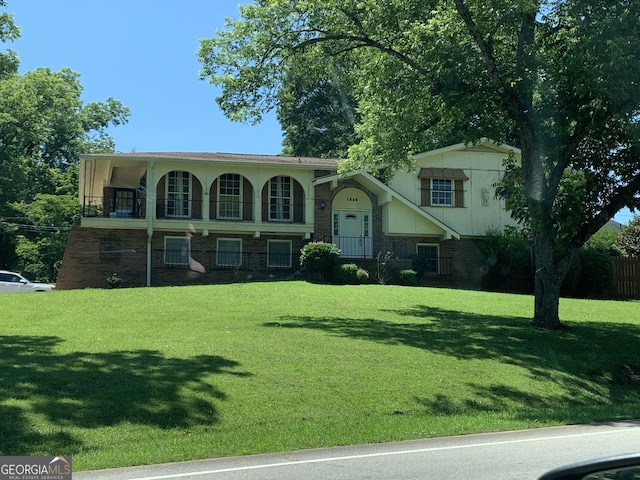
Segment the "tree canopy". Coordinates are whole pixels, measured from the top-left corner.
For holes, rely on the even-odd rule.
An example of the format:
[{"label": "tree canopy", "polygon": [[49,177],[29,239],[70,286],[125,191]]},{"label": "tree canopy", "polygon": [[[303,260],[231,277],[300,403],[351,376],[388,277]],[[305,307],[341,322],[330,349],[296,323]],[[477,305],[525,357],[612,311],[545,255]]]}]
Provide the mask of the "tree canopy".
[{"label": "tree canopy", "polygon": [[562,328],[558,313],[560,285],[578,248],[622,207],[637,205],[640,189],[640,52],[637,47],[640,2],[629,0],[389,0],[258,0],[240,9],[240,20],[230,20],[213,38],[201,41],[199,52],[203,77],[223,88],[218,103],[227,116],[235,120],[258,121],[266,110],[275,107],[290,70],[316,64],[324,58],[346,58],[353,67],[348,73],[358,108],[357,143],[352,146],[342,168],[394,169],[411,164],[411,155],[451,140],[473,142],[485,137],[515,143],[521,150],[522,164],[511,164],[513,184],[521,184],[522,201],[513,213],[530,226],[535,258],[535,304],[533,325],[546,328]]},{"label": "tree canopy", "polygon": [[625,228],[621,231],[616,240],[615,244],[626,256],[640,257],[640,215],[635,215]]},{"label": "tree canopy", "polygon": [[[0,266],[26,270],[35,278],[52,281],[56,278],[53,265],[61,259],[66,239],[65,230],[71,226],[73,217],[77,212],[77,173],[79,154],[84,153],[109,152],[114,151],[114,143],[107,131],[108,127],[126,123],[130,110],[111,97],[104,101],[86,103],[81,99],[82,87],[79,81],[79,74],[65,67],[57,72],[42,68],[22,74],[18,72],[18,56],[14,51],[0,52],[0,246]],[[0,42],[15,40],[21,34],[9,13],[0,13]],[[6,7],[5,1],[0,0],[0,7]]]},{"label": "tree canopy", "polygon": [[[350,66],[347,62],[348,58],[328,58],[324,57],[319,61],[300,65],[292,62],[287,70],[278,94],[277,107],[277,118],[284,132],[283,154],[297,156],[335,157],[340,158],[346,157],[350,146],[357,142],[355,127],[359,120],[359,115],[356,109],[357,103],[354,97],[348,73]],[[333,61],[342,60],[342,65]]]}]

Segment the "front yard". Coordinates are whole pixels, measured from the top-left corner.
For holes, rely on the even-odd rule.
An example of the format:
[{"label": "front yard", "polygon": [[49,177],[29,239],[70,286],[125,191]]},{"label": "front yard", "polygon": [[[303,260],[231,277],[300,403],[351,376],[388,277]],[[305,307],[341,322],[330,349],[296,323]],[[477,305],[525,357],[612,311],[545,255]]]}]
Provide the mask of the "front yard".
[{"label": "front yard", "polygon": [[562,300],[561,317],[573,329],[563,332],[538,331],[528,326],[533,304],[532,297],[471,291],[372,285],[352,286],[315,285],[303,282],[275,282],[186,287],[59,291],[46,294],[0,296],[0,455],[72,455],[76,470],[368,442],[375,442],[637,417],[640,411],[640,305],[636,302]]}]

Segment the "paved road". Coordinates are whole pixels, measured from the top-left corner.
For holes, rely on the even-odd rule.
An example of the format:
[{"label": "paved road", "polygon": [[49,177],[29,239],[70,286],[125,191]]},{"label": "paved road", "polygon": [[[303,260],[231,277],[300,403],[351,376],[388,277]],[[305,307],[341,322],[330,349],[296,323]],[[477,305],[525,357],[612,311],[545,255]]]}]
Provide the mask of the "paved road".
[{"label": "paved road", "polygon": [[430,439],[423,440],[320,449],[272,454],[225,458],[137,467],[73,473],[74,480],[276,480],[412,480],[422,479],[533,480],[546,471],[567,464],[601,457],[640,452],[640,420],[610,423],[538,429],[534,430]]}]

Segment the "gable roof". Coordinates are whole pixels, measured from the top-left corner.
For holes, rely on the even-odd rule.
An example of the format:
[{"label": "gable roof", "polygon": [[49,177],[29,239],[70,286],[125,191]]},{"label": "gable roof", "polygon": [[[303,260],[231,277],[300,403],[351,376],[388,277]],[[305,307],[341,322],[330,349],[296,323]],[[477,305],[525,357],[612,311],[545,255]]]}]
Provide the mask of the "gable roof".
[{"label": "gable roof", "polygon": [[499,144],[487,138],[483,138],[474,144],[460,143],[413,155],[413,159],[417,160],[453,151],[462,151],[464,150],[480,152],[484,151],[506,153],[513,152],[517,154],[521,152],[519,148],[511,146],[507,144]]},{"label": "gable roof", "polygon": [[361,170],[316,178],[313,183],[316,185],[352,178],[379,196],[379,204],[388,203],[395,198],[401,203],[408,207],[418,215],[431,222],[443,230],[448,237],[459,239],[460,235],[457,231],[435,217],[396,191],[366,172]]}]

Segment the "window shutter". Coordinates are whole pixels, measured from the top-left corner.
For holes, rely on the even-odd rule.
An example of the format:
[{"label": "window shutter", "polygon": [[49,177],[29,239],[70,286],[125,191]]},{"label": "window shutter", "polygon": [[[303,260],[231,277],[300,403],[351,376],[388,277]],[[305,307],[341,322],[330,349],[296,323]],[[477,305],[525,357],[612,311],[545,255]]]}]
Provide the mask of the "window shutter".
[{"label": "window shutter", "polygon": [[431,206],[431,178],[421,178],[421,206]]},{"label": "window shutter", "polygon": [[454,206],[457,207],[464,207],[464,199],[463,180],[455,180],[454,185],[454,191],[455,197]]}]

